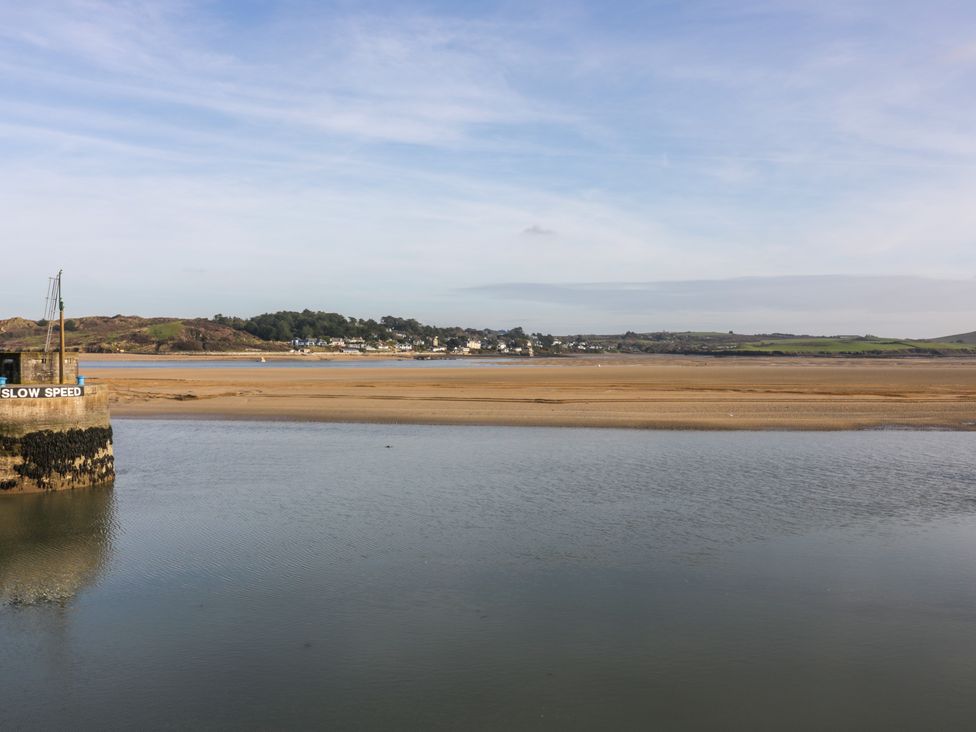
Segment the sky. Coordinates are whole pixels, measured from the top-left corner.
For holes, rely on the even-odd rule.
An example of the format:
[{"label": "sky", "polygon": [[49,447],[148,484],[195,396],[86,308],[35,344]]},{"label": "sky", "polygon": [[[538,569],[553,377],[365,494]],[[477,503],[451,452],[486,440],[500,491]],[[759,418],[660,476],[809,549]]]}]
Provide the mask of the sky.
[{"label": "sky", "polygon": [[976,330],[976,221],[976,3],[960,1],[775,0],[345,2],[0,0],[0,271],[4,272],[0,316],[42,317],[49,276],[63,268],[66,306],[72,315],[202,316],[310,308],[366,317],[395,314],[441,325],[526,329],[557,333],[719,329],[741,332],[854,333],[923,337]]}]

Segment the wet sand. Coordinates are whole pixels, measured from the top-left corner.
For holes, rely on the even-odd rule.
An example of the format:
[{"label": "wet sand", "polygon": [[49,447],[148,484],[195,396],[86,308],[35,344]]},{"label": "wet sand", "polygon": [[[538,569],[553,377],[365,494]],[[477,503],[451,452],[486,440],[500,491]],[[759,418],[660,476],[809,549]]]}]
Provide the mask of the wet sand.
[{"label": "wet sand", "polygon": [[84,369],[91,383],[108,383],[112,388],[111,407],[113,416],[152,417],[273,419],[387,423],[579,426],[673,429],[795,429],[828,430],[894,427],[976,430],[976,360],[950,359],[859,360],[813,359],[734,359],[619,356],[602,358],[540,360],[493,367],[410,369],[392,367],[328,368],[281,368],[271,363],[253,368],[166,368],[165,363],[149,368]]}]

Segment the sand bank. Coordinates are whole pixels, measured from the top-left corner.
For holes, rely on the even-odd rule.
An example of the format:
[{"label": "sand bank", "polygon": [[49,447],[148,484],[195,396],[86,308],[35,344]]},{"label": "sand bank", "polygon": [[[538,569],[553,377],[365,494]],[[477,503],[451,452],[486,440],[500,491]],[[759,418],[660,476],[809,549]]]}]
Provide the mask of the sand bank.
[{"label": "sand bank", "polygon": [[111,409],[114,416],[147,417],[201,417],[435,424],[530,425],[686,429],[795,429],[828,430],[891,427],[976,429],[976,361],[943,359],[899,361],[619,357],[603,359],[567,359],[482,368],[409,369],[390,367],[299,369],[265,365],[255,368],[148,368],[85,369],[92,382],[111,384]]}]

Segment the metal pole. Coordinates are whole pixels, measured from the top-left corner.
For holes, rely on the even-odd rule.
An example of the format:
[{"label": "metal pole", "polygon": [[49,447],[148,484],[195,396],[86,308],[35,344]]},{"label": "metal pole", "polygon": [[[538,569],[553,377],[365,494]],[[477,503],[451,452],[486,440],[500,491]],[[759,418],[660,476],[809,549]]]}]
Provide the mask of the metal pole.
[{"label": "metal pole", "polygon": [[58,291],[60,318],[60,339],[59,362],[59,383],[63,385],[65,382],[65,336],[64,313],[64,303],[61,294],[61,273],[59,270],[58,281]]}]

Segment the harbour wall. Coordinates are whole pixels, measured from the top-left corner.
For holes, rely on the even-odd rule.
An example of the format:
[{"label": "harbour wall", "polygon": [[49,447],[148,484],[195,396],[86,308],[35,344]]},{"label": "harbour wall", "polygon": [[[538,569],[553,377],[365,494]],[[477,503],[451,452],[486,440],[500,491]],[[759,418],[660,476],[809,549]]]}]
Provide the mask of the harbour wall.
[{"label": "harbour wall", "polygon": [[110,483],[115,476],[111,426],[109,418],[107,386],[85,386],[79,396],[57,396],[46,398],[25,397],[0,400],[0,495],[49,491]]}]

